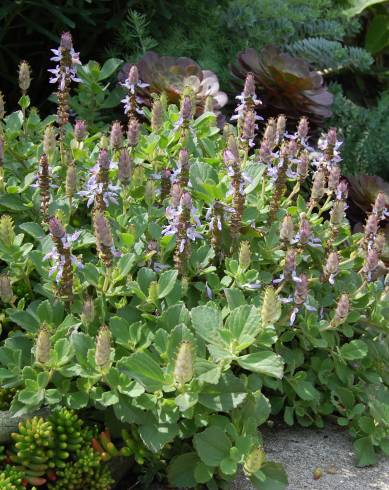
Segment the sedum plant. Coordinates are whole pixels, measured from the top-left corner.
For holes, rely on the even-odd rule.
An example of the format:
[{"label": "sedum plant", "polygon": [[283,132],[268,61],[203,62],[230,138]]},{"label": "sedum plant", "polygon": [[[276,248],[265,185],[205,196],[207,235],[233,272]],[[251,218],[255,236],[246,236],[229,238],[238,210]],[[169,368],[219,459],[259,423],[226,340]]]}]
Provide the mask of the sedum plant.
[{"label": "sedum plant", "polygon": [[[329,416],[352,432],[358,465],[373,464],[378,451],[388,452],[387,384],[388,278],[381,259],[382,241],[379,229],[388,211],[381,199],[376,199],[361,233],[352,235],[346,216],[348,186],[340,177],[340,145],[335,128],[327,131],[314,149],[310,144],[308,119],[302,117],[294,133],[287,133],[285,115],[269,120],[258,145],[257,123],[261,109],[252,74],[248,76],[235,113],[236,126],[227,124],[222,131],[216,126],[216,115],[210,110],[196,118],[193,92],[184,92],[178,106],[144,108],[137,92],[143,82],[134,68],[127,74],[123,120],[96,132],[84,121],[61,123],[62,139],[41,146],[53,117],[42,121],[33,109],[9,114],[1,123],[4,146],[1,199],[0,255],[3,276],[10,278],[1,299],[9,335],[3,337],[0,349],[0,380],[2,387],[17,389],[10,408],[14,415],[30,414],[42,407],[84,410],[100,418],[117,435],[118,450],[105,432],[91,443],[103,460],[120,453],[132,459],[145,487],[156,479],[177,488],[229,488],[240,467],[257,489],[287,487],[287,477],[280,464],[267,460],[259,428],[272,416],[280,415],[287,424],[322,427]],[[74,485],[85,485],[83,469],[65,467],[57,473]],[[70,446],[80,446],[77,428]],[[95,456],[82,453],[89,465]],[[46,168],[42,180],[42,157]]]}]

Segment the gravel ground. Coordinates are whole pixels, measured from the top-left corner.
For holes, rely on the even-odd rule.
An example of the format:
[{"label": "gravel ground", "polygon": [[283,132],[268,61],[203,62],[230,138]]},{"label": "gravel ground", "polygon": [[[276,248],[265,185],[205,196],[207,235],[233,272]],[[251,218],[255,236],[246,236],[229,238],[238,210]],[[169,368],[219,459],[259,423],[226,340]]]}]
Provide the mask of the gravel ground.
[{"label": "gravel ground", "polygon": [[[389,490],[389,458],[381,459],[378,465],[372,467],[358,468],[354,465],[354,460],[352,450],[352,442],[347,432],[338,427],[329,425],[324,430],[282,427],[262,430],[265,449],[269,460],[281,462],[284,466],[288,474],[289,482],[288,490],[301,490],[305,489],[320,490],[363,490],[368,489]],[[232,490],[254,490],[254,488],[243,475],[238,477]],[[314,481],[313,473],[316,468],[321,468],[323,473],[320,479]]]}]

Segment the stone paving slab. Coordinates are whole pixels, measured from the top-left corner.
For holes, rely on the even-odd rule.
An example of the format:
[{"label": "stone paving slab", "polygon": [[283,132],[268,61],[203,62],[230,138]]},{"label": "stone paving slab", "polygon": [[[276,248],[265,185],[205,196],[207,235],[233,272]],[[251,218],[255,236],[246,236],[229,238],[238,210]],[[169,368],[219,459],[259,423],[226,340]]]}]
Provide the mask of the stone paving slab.
[{"label": "stone paving slab", "polygon": [[[264,437],[264,445],[268,459],[281,462],[284,466],[288,474],[289,482],[288,490],[302,490],[306,489],[319,490],[364,490],[368,489],[389,490],[389,458],[382,458],[376,466],[361,468],[356,468],[352,450],[352,440],[346,431],[336,426],[330,425],[321,430],[297,427],[278,427],[261,430]],[[254,490],[254,488],[242,474],[237,479],[233,486],[233,490]],[[313,472],[319,466],[324,472],[319,480],[313,480]]]}]

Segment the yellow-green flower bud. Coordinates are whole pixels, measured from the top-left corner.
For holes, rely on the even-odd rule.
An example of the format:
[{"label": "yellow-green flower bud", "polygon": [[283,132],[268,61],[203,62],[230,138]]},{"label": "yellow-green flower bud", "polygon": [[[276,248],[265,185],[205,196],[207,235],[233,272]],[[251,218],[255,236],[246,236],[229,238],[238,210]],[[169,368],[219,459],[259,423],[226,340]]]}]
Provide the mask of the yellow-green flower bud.
[{"label": "yellow-green flower bud", "polygon": [[155,200],[156,195],[156,191],[154,182],[150,180],[149,179],[146,183],[144,191],[144,195],[145,203],[150,207],[152,206]]},{"label": "yellow-green flower bud", "polygon": [[318,201],[324,196],[325,192],[326,177],[325,174],[324,170],[320,169],[315,172],[313,179],[311,194],[311,201]]},{"label": "yellow-green flower bud", "polygon": [[339,226],[342,222],[345,216],[346,204],[344,201],[341,201],[337,200],[334,205],[331,211],[330,216],[330,223],[334,226]]},{"label": "yellow-green flower bud", "polygon": [[244,271],[247,270],[250,265],[251,261],[251,254],[250,243],[247,241],[243,241],[241,244],[239,254],[239,264],[240,268]]},{"label": "yellow-green flower bud", "polygon": [[261,309],[261,317],[262,325],[265,326],[269,324],[273,324],[277,322],[281,315],[281,304],[275,291],[273,287],[267,287],[265,292]]},{"label": "yellow-green flower bud", "polygon": [[349,298],[347,294],[342,294],[339,299],[336,307],[335,314],[333,321],[333,324],[336,326],[341,324],[345,322],[349,313],[350,309],[350,303]]},{"label": "yellow-green flower bud", "polygon": [[95,308],[93,298],[89,297],[87,297],[83,305],[83,307],[81,315],[81,319],[84,324],[88,324],[92,323],[95,317]]},{"label": "yellow-green flower bud", "polygon": [[75,193],[77,189],[77,177],[76,168],[73,162],[67,167],[65,186],[65,191],[68,198],[72,198]]},{"label": "yellow-green flower bud", "polygon": [[163,112],[164,112],[162,104],[161,99],[156,99],[153,104],[152,108],[151,117],[151,127],[153,131],[157,131],[162,127],[164,119],[164,115]]},{"label": "yellow-green flower bud", "polygon": [[29,64],[25,61],[21,61],[20,65],[19,66],[19,87],[24,95],[27,91],[31,83],[30,68]]},{"label": "yellow-green flower bud", "polygon": [[2,274],[4,275],[0,275],[0,298],[3,303],[12,303],[14,297],[12,289],[12,287],[10,279],[8,275]]},{"label": "yellow-green flower bud", "polygon": [[283,219],[280,229],[280,239],[283,241],[287,242],[291,242],[294,238],[295,234],[294,226],[292,217],[288,214]]},{"label": "yellow-green flower bud", "polygon": [[111,341],[111,333],[107,325],[102,325],[99,330],[96,341],[95,360],[96,365],[101,368],[107,367],[110,361],[110,357],[111,349],[110,345]]},{"label": "yellow-green flower bud", "polygon": [[243,469],[245,474],[250,476],[260,470],[262,466],[266,459],[265,452],[262,447],[257,447],[252,450],[247,457],[244,463]]},{"label": "yellow-green flower bud", "polygon": [[173,374],[175,382],[180,385],[184,384],[192,379],[194,373],[193,362],[192,344],[188,341],[183,341],[180,345],[178,351]]},{"label": "yellow-green flower bud", "polygon": [[42,326],[39,330],[35,348],[35,358],[36,362],[41,364],[45,364],[49,361],[50,357],[51,343],[50,337],[50,333],[46,326]]},{"label": "yellow-green flower bud", "polygon": [[285,133],[286,123],[286,119],[285,115],[282,114],[278,116],[277,121],[277,126],[276,124],[277,130],[277,139],[279,143],[283,138]]},{"label": "yellow-green flower bud", "polygon": [[44,134],[43,143],[44,153],[48,155],[50,159],[52,157],[56,149],[56,131],[53,125],[50,125],[46,127]]},{"label": "yellow-green flower bud", "polygon": [[6,215],[2,215],[0,219],[0,240],[4,245],[9,247],[13,245],[15,237],[14,226],[13,220],[10,216]]}]

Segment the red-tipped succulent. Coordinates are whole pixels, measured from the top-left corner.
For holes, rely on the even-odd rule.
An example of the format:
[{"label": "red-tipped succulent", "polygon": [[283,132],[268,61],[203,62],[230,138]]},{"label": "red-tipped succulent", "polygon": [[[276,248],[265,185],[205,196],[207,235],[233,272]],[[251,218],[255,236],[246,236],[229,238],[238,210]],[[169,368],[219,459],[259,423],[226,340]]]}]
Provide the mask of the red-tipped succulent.
[{"label": "red-tipped succulent", "polygon": [[295,120],[306,115],[311,123],[319,123],[331,116],[332,95],[323,83],[323,78],[318,72],[311,70],[309,64],[304,60],[290,55],[273,46],[267,46],[258,52],[251,47],[239,53],[235,62],[231,67],[231,71],[237,84],[242,84],[248,72],[253,74],[258,94],[263,103],[260,110],[262,115],[270,116],[282,113],[286,115],[288,119]]}]

